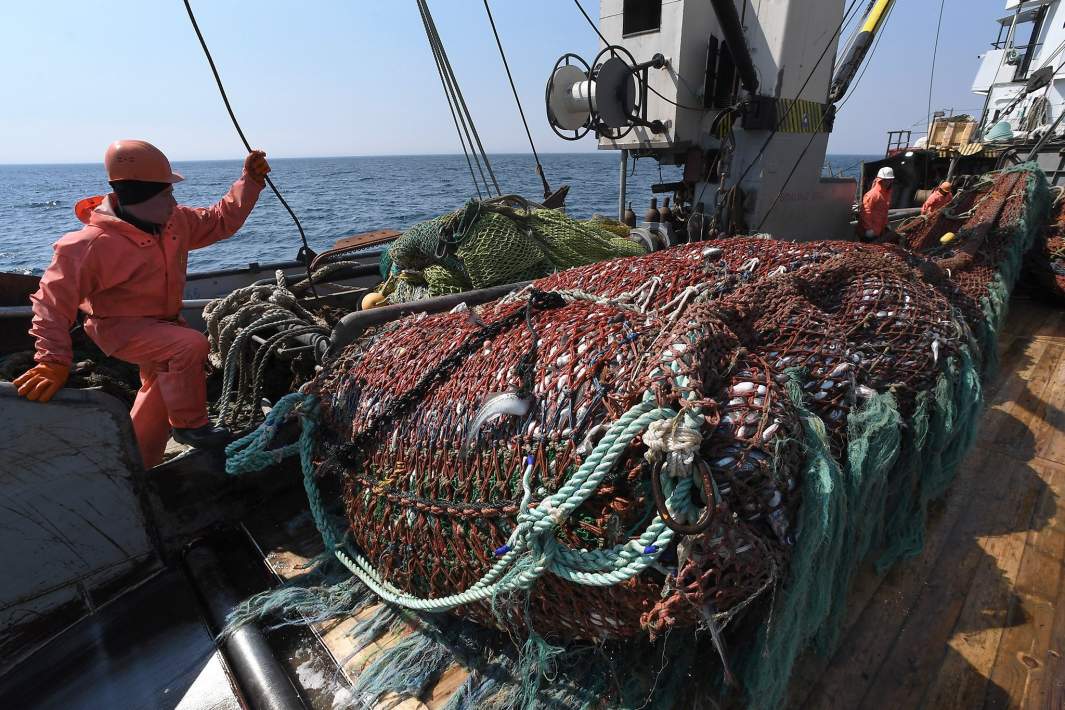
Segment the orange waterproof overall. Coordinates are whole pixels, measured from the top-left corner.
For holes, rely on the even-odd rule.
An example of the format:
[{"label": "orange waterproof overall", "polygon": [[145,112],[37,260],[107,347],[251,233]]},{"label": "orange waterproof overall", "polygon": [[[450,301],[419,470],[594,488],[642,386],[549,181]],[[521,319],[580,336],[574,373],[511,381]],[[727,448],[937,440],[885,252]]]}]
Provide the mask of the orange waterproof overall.
[{"label": "orange waterproof overall", "polygon": [[878,238],[882,236],[888,225],[891,199],[891,189],[886,186],[881,178],[877,178],[869,191],[864,195],[859,213],[859,235],[865,238]]},{"label": "orange waterproof overall", "polygon": [[937,188],[932,193],[922,206],[921,215],[928,215],[938,211],[951,202],[953,195],[949,192],[945,192]]},{"label": "orange waterproof overall", "polygon": [[149,234],[116,217],[113,208],[114,195],[84,199],[74,209],[86,227],[63,236],[54,246],[54,257],[31,298],[34,315],[30,332],[36,339],[36,361],[71,365],[72,357],[70,332],[79,308],[86,313],[85,330],[105,354],[138,365],[142,384],[131,412],[133,427],[146,468],[160,463],[172,427],[194,428],[208,423],[204,369],[209,347],[204,335],[185,326],[180,319],[188,252],[229,237],[240,229],[258,199],[262,186],[244,174],[221,201],[208,209],[177,206],[158,236]]}]

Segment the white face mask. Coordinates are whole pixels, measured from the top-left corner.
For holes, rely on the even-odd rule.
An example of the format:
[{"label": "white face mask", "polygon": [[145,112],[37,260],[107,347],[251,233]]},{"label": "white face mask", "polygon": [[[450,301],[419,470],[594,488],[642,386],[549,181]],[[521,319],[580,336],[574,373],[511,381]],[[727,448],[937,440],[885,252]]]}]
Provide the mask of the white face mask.
[{"label": "white face mask", "polygon": [[150,224],[163,225],[167,222],[172,214],[177,203],[173,195],[173,188],[169,187],[160,193],[145,201],[137,204],[123,207],[126,212],[137,219]]}]

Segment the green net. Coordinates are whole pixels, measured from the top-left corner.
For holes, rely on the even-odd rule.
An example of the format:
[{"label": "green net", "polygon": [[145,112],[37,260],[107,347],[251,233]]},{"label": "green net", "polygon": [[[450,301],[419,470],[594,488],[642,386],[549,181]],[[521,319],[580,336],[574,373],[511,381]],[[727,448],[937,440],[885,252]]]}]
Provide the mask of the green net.
[{"label": "green net", "polygon": [[603,217],[585,221],[574,220],[558,209],[532,209],[524,201],[513,198],[502,198],[493,201],[471,202],[455,212],[415,225],[395,241],[381,258],[381,274],[387,279],[405,271],[421,272],[427,291],[415,293],[406,289],[389,289],[389,301],[396,303],[421,297],[435,296],[540,278],[555,272],[613,258],[644,254],[643,247],[627,238],[628,227]]}]

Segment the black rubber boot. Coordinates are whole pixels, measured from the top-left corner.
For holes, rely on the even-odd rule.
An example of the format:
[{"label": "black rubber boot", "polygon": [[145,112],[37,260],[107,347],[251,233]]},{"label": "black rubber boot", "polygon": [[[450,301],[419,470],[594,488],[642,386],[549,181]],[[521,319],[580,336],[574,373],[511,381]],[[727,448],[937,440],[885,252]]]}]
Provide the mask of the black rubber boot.
[{"label": "black rubber boot", "polygon": [[196,448],[210,450],[216,450],[223,449],[232,439],[232,433],[225,427],[218,427],[210,423],[194,428],[173,428],[173,439],[179,443]]}]

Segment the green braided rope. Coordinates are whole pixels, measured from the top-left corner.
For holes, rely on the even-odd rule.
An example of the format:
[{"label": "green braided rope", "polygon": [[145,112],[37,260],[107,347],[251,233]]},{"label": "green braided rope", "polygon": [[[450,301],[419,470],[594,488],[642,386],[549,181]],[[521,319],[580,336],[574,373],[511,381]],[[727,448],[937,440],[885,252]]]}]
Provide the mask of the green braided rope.
[{"label": "green braided rope", "polygon": [[[305,487],[313,519],[328,548],[334,551],[337,559],[384,601],[418,611],[441,612],[528,588],[547,572],[578,585],[605,587],[621,584],[656,564],[658,557],[672,543],[675,532],[656,514],[639,537],[609,549],[591,550],[570,548],[556,541],[553,531],[592,496],[637,436],[643,434],[654,422],[682,417],[686,426],[698,428],[700,409],[691,406],[683,415],[672,409],[657,406],[649,390],[641,401],[615,421],[584,462],[556,492],[531,509],[526,499],[517,517],[517,525],[507,544],[496,551],[500,558],[477,582],[463,592],[433,599],[417,597],[392,586],[361,554],[341,547],[326,515],[314,477],[314,437],[317,427],[317,399],[296,392],[279,401],[260,428],[227,447],[227,472],[234,475],[268,466],[296,452],[300,455]],[[693,479],[687,476],[674,484],[663,471],[663,479],[670,490],[666,504],[672,516],[690,514]],[[267,448],[279,426],[296,413],[304,419],[300,442],[271,451]],[[687,389],[688,377],[681,375],[677,360],[663,357],[663,364],[683,392]],[[697,333],[685,334],[693,343]],[[694,391],[684,397],[694,399]]]}]

